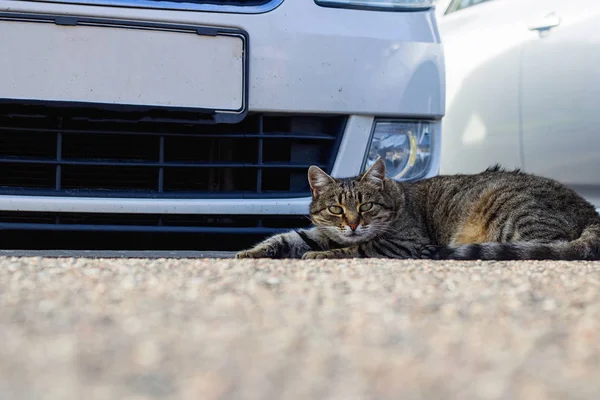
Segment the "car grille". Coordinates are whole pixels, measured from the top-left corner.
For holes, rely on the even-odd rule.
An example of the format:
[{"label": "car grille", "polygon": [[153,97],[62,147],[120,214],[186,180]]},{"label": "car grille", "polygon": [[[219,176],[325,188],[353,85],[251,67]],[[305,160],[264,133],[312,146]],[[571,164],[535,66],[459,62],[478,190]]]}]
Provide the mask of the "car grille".
[{"label": "car grille", "polygon": [[158,109],[125,112],[104,109],[14,104],[0,104],[0,194],[19,194],[65,196],[194,198],[226,197],[231,198],[301,197],[310,195],[306,174],[309,165],[317,165],[327,171],[331,170],[347,117],[334,116],[250,114],[239,124],[207,124],[199,115]]},{"label": "car grille", "polygon": [[267,236],[292,229],[308,227],[310,223],[309,219],[303,216],[273,215],[175,215],[141,214],[73,213],[0,211],[0,228],[2,249],[38,250],[53,249],[112,250],[221,250],[236,251],[253,245]]},{"label": "car grille", "polygon": [[96,231],[103,232],[118,231],[141,232],[164,232],[229,234],[233,233],[246,234],[273,234],[283,230],[308,227],[310,223],[308,218],[301,216],[273,215],[223,215],[181,214],[166,215],[154,214],[78,213],[0,211],[0,230],[39,230],[62,231]]}]

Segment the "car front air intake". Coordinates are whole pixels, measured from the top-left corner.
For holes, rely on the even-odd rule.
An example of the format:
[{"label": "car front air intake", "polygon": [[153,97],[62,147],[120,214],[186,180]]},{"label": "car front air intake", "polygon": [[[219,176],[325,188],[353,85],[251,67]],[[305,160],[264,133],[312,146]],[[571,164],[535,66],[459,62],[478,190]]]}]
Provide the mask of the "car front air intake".
[{"label": "car front air intake", "polygon": [[166,198],[243,198],[304,197],[310,195],[306,172],[310,165],[317,165],[327,171],[331,171],[347,118],[342,116],[250,114],[239,124],[208,124],[193,113],[170,112],[162,109],[139,111],[120,111],[92,108],[0,103],[0,194],[59,196]]}]

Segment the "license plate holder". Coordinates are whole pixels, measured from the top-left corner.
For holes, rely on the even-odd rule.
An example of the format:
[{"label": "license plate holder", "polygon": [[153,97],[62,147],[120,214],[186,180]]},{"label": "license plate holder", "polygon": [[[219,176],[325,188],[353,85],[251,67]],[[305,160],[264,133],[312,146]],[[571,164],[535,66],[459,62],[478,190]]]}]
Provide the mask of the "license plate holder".
[{"label": "license plate holder", "polygon": [[207,122],[236,123],[246,116],[248,104],[248,80],[249,40],[247,32],[238,29],[91,18],[81,17],[0,13],[0,54],[11,55],[0,59],[0,75],[4,81],[0,88],[0,101],[46,102],[122,108],[163,109],[194,112],[203,115]]}]

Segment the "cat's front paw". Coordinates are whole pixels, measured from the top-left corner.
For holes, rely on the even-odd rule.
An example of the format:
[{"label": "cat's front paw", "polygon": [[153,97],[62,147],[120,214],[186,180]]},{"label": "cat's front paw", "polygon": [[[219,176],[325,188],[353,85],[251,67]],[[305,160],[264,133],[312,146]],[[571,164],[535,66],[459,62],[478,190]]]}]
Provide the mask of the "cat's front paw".
[{"label": "cat's front paw", "polygon": [[325,251],[310,251],[303,254],[301,258],[305,260],[308,259],[322,259],[335,258],[331,252]]},{"label": "cat's front paw", "polygon": [[421,259],[425,259],[438,260],[439,258],[439,247],[434,245],[426,245],[421,249],[419,257]]},{"label": "cat's front paw", "polygon": [[263,247],[261,248],[253,248],[248,250],[244,250],[236,253],[235,258],[238,259],[245,259],[252,258],[250,259],[269,258],[274,258],[274,255],[272,249]]}]

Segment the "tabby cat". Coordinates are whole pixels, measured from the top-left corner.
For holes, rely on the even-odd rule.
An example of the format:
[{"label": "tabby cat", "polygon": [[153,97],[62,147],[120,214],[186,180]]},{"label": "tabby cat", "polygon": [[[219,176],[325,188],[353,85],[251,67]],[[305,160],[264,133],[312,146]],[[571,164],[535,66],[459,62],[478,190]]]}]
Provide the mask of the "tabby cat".
[{"label": "tabby cat", "polygon": [[307,174],[313,195],[309,213],[315,228],[288,232],[271,237],[251,249],[239,252],[236,258],[297,258],[310,259],[333,258],[420,258],[474,260],[518,260],[531,259],[592,260],[600,257],[600,217],[593,206],[573,191],[555,181],[517,171],[506,171],[498,166],[492,167],[479,174],[439,176],[410,183],[394,181],[385,177],[385,163],[380,158],[366,173],[353,178],[334,179],[317,167],[311,166]]}]

